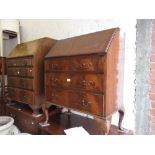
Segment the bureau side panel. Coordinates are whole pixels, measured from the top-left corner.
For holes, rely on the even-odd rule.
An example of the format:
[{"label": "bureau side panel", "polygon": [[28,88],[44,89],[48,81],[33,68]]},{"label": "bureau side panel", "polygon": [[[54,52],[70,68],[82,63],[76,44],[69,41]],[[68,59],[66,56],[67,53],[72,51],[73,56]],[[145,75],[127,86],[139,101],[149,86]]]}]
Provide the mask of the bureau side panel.
[{"label": "bureau side panel", "polygon": [[116,32],[116,33],[108,49],[106,56],[106,70],[105,77],[106,75],[105,97],[105,107],[104,114],[103,114],[105,117],[111,115],[118,110],[118,105],[117,101],[118,97],[117,95],[118,79],[119,78],[118,75],[119,69],[118,71],[118,66],[119,48],[119,32]]},{"label": "bureau side panel", "polygon": [[55,43],[57,41],[49,41],[44,44],[44,46],[40,47],[38,52],[37,53],[34,57],[34,76],[35,74],[34,82],[35,90],[34,88],[35,92],[34,91],[35,95],[35,106],[37,107],[41,107],[41,106],[45,101],[45,97],[44,88],[45,90],[44,83],[44,58],[47,53],[48,53],[51,48]]}]

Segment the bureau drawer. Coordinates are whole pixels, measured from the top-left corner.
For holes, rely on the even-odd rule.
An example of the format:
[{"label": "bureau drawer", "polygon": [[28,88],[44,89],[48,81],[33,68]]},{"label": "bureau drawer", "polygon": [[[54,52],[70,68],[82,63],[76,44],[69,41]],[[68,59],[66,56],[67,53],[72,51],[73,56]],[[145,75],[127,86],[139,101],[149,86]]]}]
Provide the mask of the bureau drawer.
[{"label": "bureau drawer", "polygon": [[22,67],[25,66],[23,67],[29,66],[33,66],[33,62],[32,58],[18,58],[14,59],[7,59],[7,67]]},{"label": "bureau drawer", "polygon": [[34,104],[34,96],[33,92],[20,89],[16,88],[10,88],[9,86],[8,90],[8,94],[11,99],[11,100],[20,102],[28,104]]},{"label": "bureau drawer", "polygon": [[56,87],[62,87],[80,89],[96,91],[103,92],[103,86],[102,82],[103,74],[85,74],[69,73],[63,73],[57,74],[59,73],[46,73],[45,76],[46,85],[50,85]]},{"label": "bureau drawer", "polygon": [[54,58],[46,59],[45,62],[45,70],[46,72],[57,71],[71,71],[75,72],[74,71],[84,72],[88,71],[86,72],[103,72],[103,69],[100,70],[101,67],[99,67],[99,62],[100,58],[101,57],[92,55],[88,55],[86,56],[82,56],[68,57],[58,58]]},{"label": "bureau drawer", "polygon": [[70,96],[69,107],[74,108],[72,109],[77,109],[77,110],[89,113],[95,115],[101,115],[99,116],[103,115],[103,108],[104,104],[103,99],[103,95],[96,94],[86,93],[71,91],[70,91],[68,95]]},{"label": "bureau drawer", "polygon": [[55,104],[64,106],[68,106],[68,101],[69,97],[67,92],[59,89],[53,89],[52,87],[48,86],[46,86],[45,94],[46,98],[46,100],[50,102]]},{"label": "bureau drawer", "polygon": [[14,76],[27,77],[33,77],[33,68],[8,68],[8,72],[7,72],[9,76]]},{"label": "bureau drawer", "polygon": [[29,79],[16,77],[8,77],[8,86],[11,87],[23,88],[24,89],[33,90],[33,79]]},{"label": "bureau drawer", "polygon": [[84,93],[76,91],[67,90],[57,89],[49,87],[46,87],[46,100],[53,103],[54,104],[67,107],[68,108],[70,108],[81,111],[95,115],[102,115],[103,113],[103,109],[104,105],[103,100],[103,95],[90,93]]}]

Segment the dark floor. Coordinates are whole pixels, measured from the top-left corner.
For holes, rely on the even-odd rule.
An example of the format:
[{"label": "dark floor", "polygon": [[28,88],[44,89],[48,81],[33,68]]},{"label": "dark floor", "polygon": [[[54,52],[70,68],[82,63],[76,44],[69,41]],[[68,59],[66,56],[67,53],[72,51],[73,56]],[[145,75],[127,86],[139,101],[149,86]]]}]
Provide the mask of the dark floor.
[{"label": "dark floor", "polygon": [[[70,114],[60,113],[62,114],[57,114],[50,118],[50,126],[44,127],[40,127],[41,133],[42,134],[62,135],[65,135],[64,130],[67,129],[71,128],[76,127],[82,126],[90,135],[100,135],[102,134],[100,129],[97,123],[92,119],[80,116],[72,113]],[[117,127],[118,126],[112,125],[110,130],[109,135],[132,135],[133,133],[133,132],[129,130],[127,133],[119,132]]]}]

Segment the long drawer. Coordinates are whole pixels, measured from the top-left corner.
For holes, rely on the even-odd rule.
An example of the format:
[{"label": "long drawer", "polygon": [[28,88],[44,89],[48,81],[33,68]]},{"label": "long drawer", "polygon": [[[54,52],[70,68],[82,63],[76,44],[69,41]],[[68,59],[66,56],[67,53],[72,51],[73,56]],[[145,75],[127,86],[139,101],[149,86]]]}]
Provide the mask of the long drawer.
[{"label": "long drawer", "polygon": [[24,89],[33,90],[33,79],[24,78],[16,77],[8,77],[8,86],[11,87],[23,88]]},{"label": "long drawer", "polygon": [[74,109],[85,112],[96,115],[100,115],[99,116],[103,114],[104,103],[103,102],[103,95],[98,94],[86,93],[82,92],[74,91],[69,90],[55,89],[51,87],[46,86],[46,100],[53,103],[54,104],[62,106],[66,106],[66,107]]},{"label": "long drawer", "polygon": [[33,66],[33,62],[32,58],[16,58],[14,59],[7,59],[7,67],[20,67]]},{"label": "long drawer", "polygon": [[66,57],[60,58],[54,58],[46,59],[45,62],[45,72],[58,71],[77,71],[84,72],[82,71],[95,72],[103,72],[103,64],[101,68],[100,66],[102,62],[102,57],[91,55],[87,56],[82,56],[70,57],[64,58]]},{"label": "long drawer", "polygon": [[33,69],[32,67],[28,68],[8,68],[8,73],[7,71],[8,75],[9,76],[13,76],[26,77],[33,77],[34,76]]},{"label": "long drawer", "polygon": [[56,87],[62,87],[80,89],[95,91],[103,92],[103,84],[102,80],[103,78],[103,74],[85,74],[69,73],[56,73],[52,72],[54,73],[46,73],[45,76],[46,85],[48,85]]},{"label": "long drawer", "polygon": [[34,95],[32,91],[22,90],[23,89],[13,88],[9,87],[8,90],[8,94],[12,101],[16,101],[21,102],[27,104],[34,104]]}]

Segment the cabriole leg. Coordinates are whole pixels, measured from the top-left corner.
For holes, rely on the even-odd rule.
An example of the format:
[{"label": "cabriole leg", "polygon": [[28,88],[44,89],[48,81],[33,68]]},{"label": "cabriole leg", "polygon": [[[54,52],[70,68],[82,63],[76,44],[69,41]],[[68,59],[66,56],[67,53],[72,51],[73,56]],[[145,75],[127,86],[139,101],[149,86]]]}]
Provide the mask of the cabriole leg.
[{"label": "cabriole leg", "polygon": [[102,134],[108,135],[108,134],[110,130],[112,117],[106,118],[108,119],[104,119],[96,117],[95,118],[96,122],[99,124],[101,131]]}]

